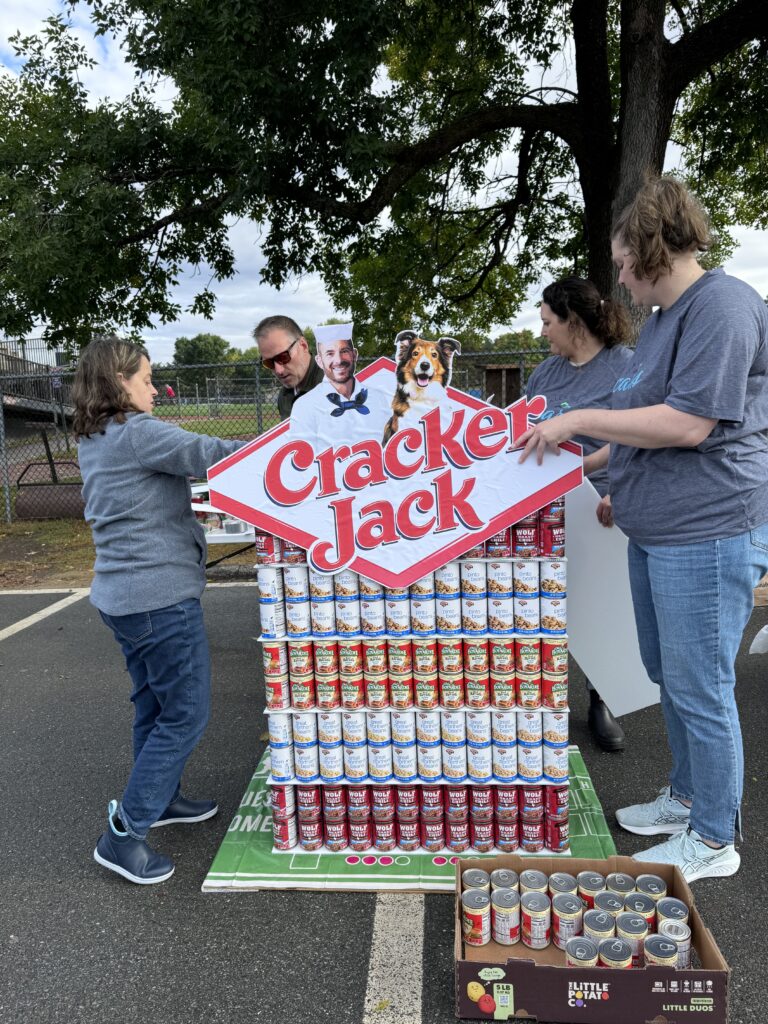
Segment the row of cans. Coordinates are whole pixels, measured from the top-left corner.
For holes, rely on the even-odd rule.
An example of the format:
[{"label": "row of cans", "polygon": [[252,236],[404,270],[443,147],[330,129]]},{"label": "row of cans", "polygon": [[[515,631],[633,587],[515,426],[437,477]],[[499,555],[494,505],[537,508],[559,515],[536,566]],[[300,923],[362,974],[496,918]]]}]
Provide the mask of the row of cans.
[{"label": "row of cans", "polygon": [[527,673],[467,675],[416,675],[407,678],[382,676],[306,677],[283,678],[267,677],[267,707],[270,712],[291,709],[297,711],[343,709],[349,710],[423,709],[496,709],[503,710],[548,708],[562,710],[568,707],[568,676],[562,675]]},{"label": "row of cans", "polygon": [[417,598],[376,600],[371,599],[260,602],[260,621],[264,639],[345,636],[422,636],[565,635],[567,631],[567,597],[563,594],[555,596],[463,596],[455,598]]},{"label": "row of cans", "polygon": [[349,849],[362,852],[372,848],[382,852],[398,848],[407,852],[422,849],[434,853],[446,850],[452,853],[475,852],[488,853],[497,850],[508,853],[523,849],[538,853],[547,849],[553,852],[566,852],[569,847],[567,822],[546,821],[543,825],[530,825],[517,819],[487,822],[471,817],[465,820],[419,816],[415,819],[396,817],[390,820],[375,819],[371,816],[364,818],[330,818],[326,816],[313,820],[300,818],[295,814],[284,818],[272,818],[275,849],[287,850],[299,845],[304,851],[313,851],[324,847],[334,852]]},{"label": "row of cans", "polygon": [[417,742],[425,746],[436,746],[442,743],[456,745],[468,742],[477,747],[485,747],[495,743],[501,746],[510,746],[518,742],[533,744],[544,741],[557,746],[567,744],[569,736],[569,714],[559,711],[463,711],[407,711],[367,711],[270,713],[268,717],[268,734],[272,750],[294,744],[305,745],[316,743],[335,745],[342,742],[352,747],[390,743],[407,746]]},{"label": "row of cans", "polygon": [[478,638],[364,639],[265,641],[262,646],[265,677],[319,677],[323,676],[408,677],[417,674],[452,678],[464,674],[477,675],[522,673],[528,675],[544,672],[556,675],[566,675],[568,666],[568,643],[566,637]]},{"label": "row of cans", "polygon": [[568,744],[555,745],[544,742],[476,745],[467,742],[427,744],[417,742],[398,744],[391,742],[354,745],[342,743],[327,744],[316,742],[271,747],[271,778],[275,784],[297,781],[305,783],[317,781],[334,784],[346,781],[352,783],[393,781],[404,783],[419,781],[430,783],[440,782],[488,784],[494,781],[506,783],[568,782]]},{"label": "row of cans", "polygon": [[413,820],[417,818],[446,818],[459,821],[514,821],[519,820],[541,824],[547,818],[562,823],[569,819],[569,786],[457,785],[349,785],[321,786],[317,785],[271,786],[270,804],[274,818],[285,818],[297,813],[300,820],[317,820],[321,817],[358,819],[372,817],[377,820]]},{"label": "row of cans", "polygon": [[332,575],[322,574],[305,565],[257,567],[257,577],[260,602],[268,604],[315,601],[324,602],[361,600],[365,602],[389,600],[449,599],[462,597],[563,596],[567,592],[565,560],[525,560],[473,561],[452,561],[407,587],[395,588],[386,587],[351,570],[345,570]]}]

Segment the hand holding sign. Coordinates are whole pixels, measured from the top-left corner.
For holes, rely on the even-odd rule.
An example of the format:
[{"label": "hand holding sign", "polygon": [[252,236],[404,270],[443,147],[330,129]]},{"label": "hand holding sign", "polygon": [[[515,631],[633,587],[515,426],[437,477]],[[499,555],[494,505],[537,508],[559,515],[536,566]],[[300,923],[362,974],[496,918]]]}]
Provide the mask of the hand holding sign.
[{"label": "hand holding sign", "polygon": [[571,439],[578,431],[575,421],[576,413],[571,412],[536,423],[513,441],[516,447],[525,446],[518,460],[519,463],[524,463],[530,454],[536,453],[536,460],[538,465],[542,464],[545,452],[548,450],[560,456],[560,444]]}]

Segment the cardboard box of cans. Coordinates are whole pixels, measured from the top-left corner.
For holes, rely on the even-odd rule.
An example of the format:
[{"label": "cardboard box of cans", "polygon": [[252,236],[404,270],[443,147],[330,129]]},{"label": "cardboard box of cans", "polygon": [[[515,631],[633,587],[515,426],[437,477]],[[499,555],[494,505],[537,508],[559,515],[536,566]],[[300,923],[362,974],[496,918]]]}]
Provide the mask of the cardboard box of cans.
[{"label": "cardboard box of cans", "polygon": [[[696,907],[691,891],[676,866],[639,863],[626,856],[603,859],[499,856],[492,858],[459,858],[457,864],[455,919],[455,1015],[461,1019],[504,1020],[520,1016],[553,1022],[591,1024],[637,1021],[687,1024],[699,1014],[714,1024],[726,1024],[730,969]],[[589,890],[589,874],[630,876],[653,875],[662,880],[661,891],[651,883],[649,889],[654,906],[645,907],[640,899],[636,916],[645,916],[652,933],[665,898],[673,914],[686,918],[691,936],[678,944],[660,941],[657,964],[637,951],[620,966],[592,966],[591,954],[596,950],[587,943],[569,953],[547,940],[547,920],[536,920],[537,908],[521,912],[514,896],[498,896],[497,934],[504,942],[494,940],[487,899],[475,897],[477,915],[468,897],[468,912],[462,901],[462,876],[467,871],[509,872],[511,885],[523,872],[540,871],[549,881],[563,871],[578,878],[584,872],[584,892],[580,881],[575,898],[585,906],[594,906],[600,882],[594,881],[595,891]],[[663,959],[685,961],[684,942],[690,941],[690,968],[660,965]],[[514,940],[515,928],[539,949]],[[659,940],[665,931],[675,931],[664,924]],[[491,927],[491,941],[484,941]],[[685,937],[686,928],[676,929]]]}]

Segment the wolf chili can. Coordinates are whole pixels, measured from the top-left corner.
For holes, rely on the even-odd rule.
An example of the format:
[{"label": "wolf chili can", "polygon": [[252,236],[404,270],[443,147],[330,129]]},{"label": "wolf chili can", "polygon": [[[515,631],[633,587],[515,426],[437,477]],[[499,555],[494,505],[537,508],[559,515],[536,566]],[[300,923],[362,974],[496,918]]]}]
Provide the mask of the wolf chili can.
[{"label": "wolf chili can", "polygon": [[492,821],[496,804],[496,793],[495,788],[489,785],[473,785],[470,789],[469,798],[470,796],[469,804],[471,815],[476,820],[481,820]]},{"label": "wolf chili can", "polygon": [[514,674],[502,674],[491,672],[490,677],[491,703],[495,708],[504,709],[514,708],[516,703],[516,678]]},{"label": "wolf chili can", "polygon": [[569,787],[564,785],[558,786],[549,786],[545,787],[545,811],[548,818],[553,821],[564,821],[568,819],[569,803]]},{"label": "wolf chili can", "polygon": [[420,848],[420,831],[418,818],[414,819],[402,819],[398,818],[396,822],[396,836],[398,848],[406,852],[411,852]]},{"label": "wolf chili can", "polygon": [[501,945],[512,945],[519,942],[521,926],[520,921],[520,895],[515,889],[504,889],[494,891],[491,895],[492,938]]},{"label": "wolf chili can", "polygon": [[293,848],[297,845],[298,837],[298,827],[296,817],[292,816],[284,818],[277,818],[273,816],[272,822],[273,838],[273,842],[274,848],[281,851],[285,851]]},{"label": "wolf chili can", "polygon": [[517,820],[497,820],[495,823],[495,845],[501,851],[507,853],[512,853],[519,849],[519,828]]},{"label": "wolf chili can", "polygon": [[437,852],[443,849],[445,845],[445,837],[444,820],[442,817],[433,819],[422,819],[420,823],[420,836],[422,848],[430,852]]},{"label": "wolf chili can", "polygon": [[578,897],[569,892],[561,892],[552,896],[552,938],[554,945],[561,949],[565,949],[569,940],[578,935],[582,931],[583,905]]},{"label": "wolf chili can", "polygon": [[306,550],[291,542],[283,539],[281,541],[281,561],[289,565],[302,564],[306,564],[307,560],[306,554]]},{"label": "wolf chili can", "polygon": [[265,642],[262,646],[262,653],[264,673],[265,676],[276,676],[280,677],[285,676],[288,671],[288,659],[286,651],[286,642]]},{"label": "wolf chili can", "polygon": [[515,670],[515,649],[516,641],[510,638],[496,636],[489,639],[489,672],[505,675],[512,674]]},{"label": "wolf chili can", "polygon": [[347,813],[350,821],[364,819],[370,816],[372,808],[371,795],[369,786],[352,785],[346,787],[347,795]]},{"label": "wolf chili can", "polygon": [[324,840],[326,848],[334,852],[339,852],[345,849],[349,846],[349,828],[346,818],[343,817],[339,819],[326,817],[324,821]]},{"label": "wolf chili can", "polygon": [[476,820],[473,816],[470,816],[470,845],[472,849],[478,852],[490,852],[493,848],[495,844],[495,829],[493,821]]},{"label": "wolf chili can", "polygon": [[443,795],[443,787],[439,785],[424,785],[420,787],[421,789],[421,814],[422,818],[442,818],[444,812]]},{"label": "wolf chili can", "polygon": [[398,676],[411,678],[413,672],[412,641],[393,638],[387,640],[388,669],[390,677]]},{"label": "wolf chili can", "polygon": [[372,820],[369,816],[362,818],[349,818],[349,845],[352,850],[356,852],[363,852],[373,847],[373,825]]},{"label": "wolf chili can", "polygon": [[568,707],[568,674],[557,675],[545,672],[541,676],[541,702],[544,707],[555,710],[561,710]]},{"label": "wolf chili can", "polygon": [[491,923],[491,898],[488,892],[480,889],[466,889],[461,896],[462,912],[462,930],[465,943],[472,946],[483,946],[490,941],[492,932]]},{"label": "wolf chili can", "polygon": [[538,525],[521,525],[517,524],[512,527],[512,554],[517,559],[535,559],[540,554],[539,535]]},{"label": "wolf chili can", "polygon": [[395,819],[388,821],[373,820],[373,844],[376,849],[380,851],[390,851],[395,848],[397,840],[396,827]]},{"label": "wolf chili can", "polygon": [[396,812],[398,819],[405,820],[417,820],[419,816],[419,807],[420,799],[418,787],[415,785],[398,785],[396,788]]},{"label": "wolf chili can", "polygon": [[560,853],[566,852],[570,848],[569,833],[569,824],[568,819],[562,820],[556,820],[545,817],[545,846],[553,852]]},{"label": "wolf chili can", "polygon": [[486,540],[486,556],[490,558],[507,559],[511,558],[511,532],[509,527],[507,527]]},{"label": "wolf chili can", "polygon": [[280,819],[286,819],[295,815],[296,811],[296,802],[294,788],[293,786],[270,786],[270,807],[273,818]]},{"label": "wolf chili can", "polygon": [[468,821],[469,815],[469,800],[467,787],[463,785],[446,785],[444,792],[444,800],[445,814],[448,820]]},{"label": "wolf chili can", "polygon": [[533,853],[540,852],[544,849],[545,841],[545,826],[544,821],[536,822],[527,821],[522,819],[519,822],[520,845],[524,852]]},{"label": "wolf chili can", "polygon": [[541,637],[542,673],[563,674],[568,671],[568,648],[567,639],[560,637]]},{"label": "wolf chili can", "polygon": [[290,707],[291,701],[288,674],[281,676],[269,676],[265,678],[266,703],[268,711],[284,710]]},{"label": "wolf chili can", "polygon": [[371,795],[372,811],[374,819],[379,820],[394,820],[396,805],[396,793],[394,785],[375,785],[371,787]]},{"label": "wolf chili can", "polygon": [[541,556],[560,559],[565,556],[565,527],[564,522],[546,517],[541,517],[539,525],[539,552]]},{"label": "wolf chili can", "polygon": [[254,540],[254,549],[255,559],[257,566],[279,564],[281,560],[281,546],[279,538],[269,534],[256,532]]},{"label": "wolf chili can", "polygon": [[519,787],[512,785],[499,785],[495,787],[495,810],[497,821],[517,821],[519,814],[519,810],[518,795]]},{"label": "wolf chili can", "polygon": [[448,849],[455,853],[459,853],[466,852],[469,848],[470,843],[469,832],[469,820],[464,820],[446,819],[444,824],[445,832],[445,844]]},{"label": "wolf chili can", "polygon": [[322,809],[322,798],[319,785],[298,785],[295,787],[296,795],[296,800],[299,818],[306,820],[317,820],[320,818]]},{"label": "wolf chili can", "polygon": [[551,904],[548,896],[541,892],[526,892],[521,898],[521,935],[523,943],[531,949],[544,949],[550,944],[551,934]]},{"label": "wolf chili can", "polygon": [[543,821],[545,812],[544,803],[544,787],[537,785],[522,785],[519,790],[519,812],[522,819],[528,821]]},{"label": "wolf chili can", "polygon": [[314,851],[322,848],[324,832],[322,820],[298,820],[298,831],[299,845],[306,851]]}]

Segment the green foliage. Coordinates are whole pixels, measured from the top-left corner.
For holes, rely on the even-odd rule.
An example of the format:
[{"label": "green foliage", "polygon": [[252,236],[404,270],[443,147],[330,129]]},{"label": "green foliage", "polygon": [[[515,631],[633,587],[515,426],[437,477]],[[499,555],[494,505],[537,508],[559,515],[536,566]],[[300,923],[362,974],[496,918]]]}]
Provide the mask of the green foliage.
[{"label": "green foliage", "polygon": [[[560,3],[556,0],[474,0],[473,4],[391,0],[362,5],[356,0],[298,0],[283,6],[261,0],[87,0],[96,33],[117,35],[136,72],[135,90],[122,102],[90,102],[79,75],[91,62],[61,18],[50,18],[40,36],[14,40],[25,62],[21,75],[0,77],[0,329],[17,337],[42,320],[49,340],[82,343],[95,329],[133,332],[179,317],[173,286],[192,267],[204,283],[189,308],[210,318],[215,307],[215,283],[235,273],[227,229],[236,218],[251,220],[262,231],[263,281],[278,287],[307,270],[322,273],[337,310],[353,318],[364,354],[390,350],[394,333],[407,325],[428,335],[449,332],[471,340],[510,320],[532,283],[564,272],[590,274],[605,292],[613,286],[607,243],[611,217],[649,171],[659,171],[670,136],[682,147],[682,170],[697,184],[724,238],[718,256],[727,251],[729,223],[766,227],[766,25],[762,0],[676,0],[666,6],[651,0]],[[153,90],[160,78],[172,81],[177,95],[170,109],[156,103]]]},{"label": "green foliage", "polygon": [[[204,389],[206,385],[206,379],[231,377],[233,372],[229,367],[221,365],[231,362],[231,351],[229,343],[222,337],[214,334],[202,333],[189,338],[180,336],[175,343],[173,365],[184,369],[180,378],[185,385],[193,386],[195,384]],[[208,368],[192,369],[187,368],[196,364],[208,364]]]}]

